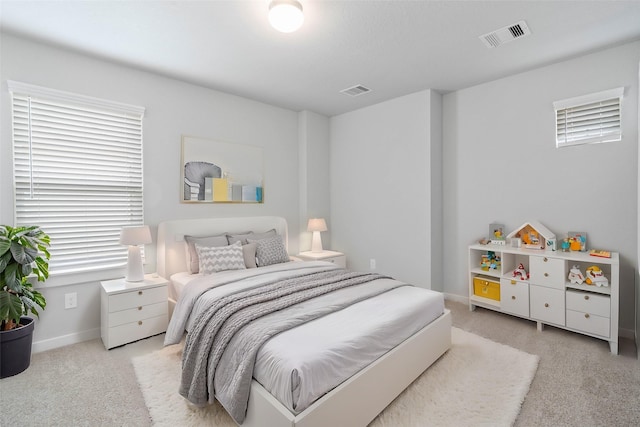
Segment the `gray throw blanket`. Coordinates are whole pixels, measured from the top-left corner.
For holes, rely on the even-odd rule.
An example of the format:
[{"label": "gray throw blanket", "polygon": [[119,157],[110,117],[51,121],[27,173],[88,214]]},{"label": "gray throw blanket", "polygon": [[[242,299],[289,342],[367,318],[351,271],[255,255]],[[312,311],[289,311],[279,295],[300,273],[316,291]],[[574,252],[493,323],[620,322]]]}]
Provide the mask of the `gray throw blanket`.
[{"label": "gray throw blanket", "polygon": [[[237,423],[241,424],[245,418],[254,366],[258,350],[270,338],[279,333],[366,299],[406,284],[394,281],[374,281],[385,276],[376,274],[349,272],[340,269],[297,276],[290,279],[235,293],[219,299],[199,315],[188,335],[183,353],[183,364],[180,394],[194,404],[203,405],[218,400]],[[303,311],[296,309],[296,305],[334,291],[370,282],[366,289],[336,305],[312,304]]]}]

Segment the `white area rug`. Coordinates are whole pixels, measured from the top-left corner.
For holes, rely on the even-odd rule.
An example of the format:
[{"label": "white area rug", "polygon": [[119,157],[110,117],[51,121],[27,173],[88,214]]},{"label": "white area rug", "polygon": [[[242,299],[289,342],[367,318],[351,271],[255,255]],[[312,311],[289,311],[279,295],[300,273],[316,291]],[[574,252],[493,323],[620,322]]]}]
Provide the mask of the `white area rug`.
[{"label": "white area rug", "polygon": [[[452,328],[452,348],[423,374],[373,421],[370,426],[449,426],[472,425],[511,426],[517,417],[537,368],[539,357],[489,340],[456,328]],[[202,409],[191,406],[177,392],[179,384],[182,345],[173,345],[147,355],[137,357],[132,360],[141,390],[155,426],[199,426],[236,427],[234,423],[218,403]]]}]

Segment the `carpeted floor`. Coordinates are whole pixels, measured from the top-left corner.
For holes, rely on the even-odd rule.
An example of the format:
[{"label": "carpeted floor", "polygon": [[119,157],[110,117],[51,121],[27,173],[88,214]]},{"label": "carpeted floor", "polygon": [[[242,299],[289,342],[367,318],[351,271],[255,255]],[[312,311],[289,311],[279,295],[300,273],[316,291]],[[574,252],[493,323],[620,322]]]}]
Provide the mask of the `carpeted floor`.
[{"label": "carpeted floor", "polygon": [[[621,340],[620,356],[610,355],[607,342],[547,326],[541,333],[536,330],[535,323],[483,309],[469,312],[467,305],[447,301],[447,307],[451,309],[454,326],[540,357],[538,369],[515,423],[515,427],[544,426],[640,426],[640,363],[636,358],[635,345],[629,340]],[[99,339],[32,355],[31,367],[17,376],[0,380],[0,427],[43,426],[150,426],[151,422],[142,393],[137,383],[131,359],[161,349],[164,336],[160,335],[115,349],[106,351]]]},{"label": "carpeted floor", "polygon": [[[397,426],[427,426],[474,425],[509,426],[515,421],[534,375],[539,358],[508,346],[503,345],[453,327],[451,349],[401,395],[372,423],[370,427]],[[202,409],[190,406],[176,393],[179,383],[182,345],[177,345],[132,359],[154,426],[191,426],[234,427],[234,423],[220,405],[211,405]],[[490,398],[486,396],[500,396],[500,398]],[[157,372],[167,372],[161,376]]]}]

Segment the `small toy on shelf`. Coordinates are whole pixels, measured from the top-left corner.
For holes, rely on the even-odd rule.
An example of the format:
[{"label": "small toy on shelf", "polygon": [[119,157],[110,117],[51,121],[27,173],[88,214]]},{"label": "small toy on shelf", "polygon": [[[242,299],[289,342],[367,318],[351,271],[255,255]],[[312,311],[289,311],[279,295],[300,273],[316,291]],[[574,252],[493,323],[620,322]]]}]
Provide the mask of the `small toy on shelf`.
[{"label": "small toy on shelf", "polygon": [[580,251],[585,252],[586,248],[587,234],[584,232],[568,232],[568,237],[570,244],[570,251]]},{"label": "small toy on shelf", "polygon": [[501,261],[500,257],[496,255],[494,251],[488,251],[487,254],[483,254],[482,256],[481,269],[485,271],[498,269],[501,265]]},{"label": "small toy on shelf", "polygon": [[573,265],[569,272],[568,278],[571,284],[582,284],[585,280],[585,278],[580,269],[578,265]]},{"label": "small toy on shelf", "polygon": [[529,278],[529,274],[522,263],[519,263],[518,267],[513,271],[513,277],[520,277],[520,280],[528,280]]},{"label": "small toy on shelf", "polygon": [[586,271],[586,278],[585,283],[592,285],[608,287],[609,285],[608,279],[604,275],[601,269],[597,266],[589,266]]},{"label": "small toy on shelf", "polygon": [[563,252],[569,252],[570,250],[570,243],[569,238],[565,238],[562,243],[561,246]]}]

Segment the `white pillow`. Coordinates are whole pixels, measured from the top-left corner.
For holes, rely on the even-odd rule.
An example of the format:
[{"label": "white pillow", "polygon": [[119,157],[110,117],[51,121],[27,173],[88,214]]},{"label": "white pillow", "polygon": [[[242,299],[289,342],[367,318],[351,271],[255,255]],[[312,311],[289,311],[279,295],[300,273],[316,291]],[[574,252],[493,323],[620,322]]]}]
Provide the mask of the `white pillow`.
[{"label": "white pillow", "polygon": [[202,246],[196,242],[195,246],[199,259],[199,270],[201,274],[206,275],[221,271],[230,270],[235,270],[246,269],[241,242],[236,242],[235,244],[221,247],[212,247]]}]

